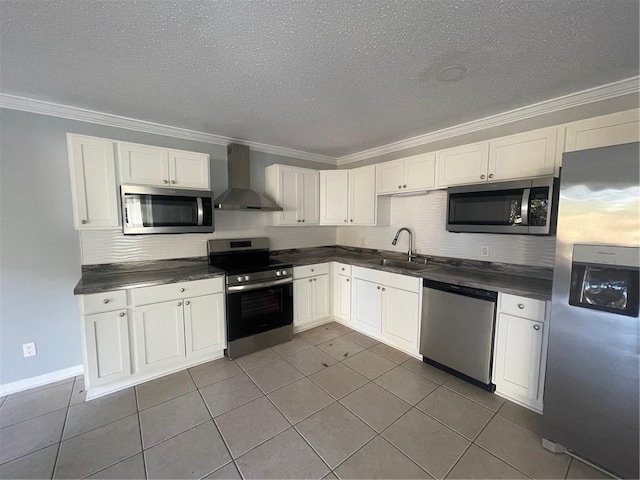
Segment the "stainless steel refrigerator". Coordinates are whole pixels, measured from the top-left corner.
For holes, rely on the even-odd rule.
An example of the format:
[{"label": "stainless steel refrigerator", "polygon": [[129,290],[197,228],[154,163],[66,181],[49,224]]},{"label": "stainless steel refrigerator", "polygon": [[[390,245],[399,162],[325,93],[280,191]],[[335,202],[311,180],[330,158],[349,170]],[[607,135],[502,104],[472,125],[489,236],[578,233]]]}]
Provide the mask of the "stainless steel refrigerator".
[{"label": "stainless steel refrigerator", "polygon": [[640,358],[638,304],[639,291],[640,231],[640,155],[638,142],[616,146],[568,153],[563,156],[547,366],[544,400],[543,435],[547,447],[560,446],[622,477],[639,479],[639,366]]}]

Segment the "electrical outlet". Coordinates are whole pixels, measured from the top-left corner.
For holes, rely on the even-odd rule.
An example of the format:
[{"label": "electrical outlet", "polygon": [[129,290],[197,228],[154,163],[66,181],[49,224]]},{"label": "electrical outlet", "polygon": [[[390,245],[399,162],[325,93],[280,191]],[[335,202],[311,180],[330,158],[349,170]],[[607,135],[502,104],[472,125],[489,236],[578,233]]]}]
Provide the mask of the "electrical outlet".
[{"label": "electrical outlet", "polygon": [[481,246],[481,256],[485,257],[489,257],[490,253],[490,247],[485,245],[486,246]]},{"label": "electrical outlet", "polygon": [[28,357],[35,356],[37,355],[36,346],[34,342],[30,342],[32,343],[27,343],[22,345],[23,351],[23,355],[25,358]]},{"label": "electrical outlet", "polygon": [[367,239],[366,237],[362,237],[361,240],[361,246],[367,246]]}]

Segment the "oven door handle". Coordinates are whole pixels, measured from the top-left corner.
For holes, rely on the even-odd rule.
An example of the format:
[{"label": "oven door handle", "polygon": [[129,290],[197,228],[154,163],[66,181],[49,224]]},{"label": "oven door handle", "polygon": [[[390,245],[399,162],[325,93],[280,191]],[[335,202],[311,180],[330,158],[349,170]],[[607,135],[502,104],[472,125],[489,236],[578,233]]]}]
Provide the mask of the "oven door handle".
[{"label": "oven door handle", "polygon": [[529,209],[530,195],[531,189],[526,187],[523,191],[521,203],[521,225],[525,226],[529,226]]},{"label": "oven door handle", "polygon": [[197,206],[197,223],[198,227],[203,225],[203,220],[204,214],[202,198],[197,196],[196,200]]},{"label": "oven door handle", "polygon": [[227,293],[239,293],[244,291],[248,291],[262,288],[267,287],[281,285],[289,283],[293,283],[293,279],[289,278],[284,279],[253,284],[244,285],[240,285],[227,287]]}]

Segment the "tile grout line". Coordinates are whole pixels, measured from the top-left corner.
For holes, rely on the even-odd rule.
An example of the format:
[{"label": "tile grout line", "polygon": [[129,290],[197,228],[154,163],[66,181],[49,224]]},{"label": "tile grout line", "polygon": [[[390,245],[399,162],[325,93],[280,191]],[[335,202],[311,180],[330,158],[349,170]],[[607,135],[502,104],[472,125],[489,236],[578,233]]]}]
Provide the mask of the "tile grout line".
[{"label": "tile grout line", "polygon": [[134,393],[136,405],[136,411],[138,422],[140,442],[141,451],[143,464],[143,468],[145,479],[148,479],[147,465],[146,456],[144,453],[144,445],[142,435],[142,428],[140,416],[140,406],[138,400],[138,394],[137,389],[134,385]]},{"label": "tile grout line", "polygon": [[67,404],[65,418],[63,423],[63,427],[60,433],[60,439],[57,446],[58,446],[52,472],[51,473],[51,478],[54,477],[58,466],[58,462],[60,454],[61,447],[65,431],[67,427],[67,423],[69,416],[71,404],[71,400],[73,396],[75,385],[77,380],[74,375],[73,382],[67,382],[72,384]]}]

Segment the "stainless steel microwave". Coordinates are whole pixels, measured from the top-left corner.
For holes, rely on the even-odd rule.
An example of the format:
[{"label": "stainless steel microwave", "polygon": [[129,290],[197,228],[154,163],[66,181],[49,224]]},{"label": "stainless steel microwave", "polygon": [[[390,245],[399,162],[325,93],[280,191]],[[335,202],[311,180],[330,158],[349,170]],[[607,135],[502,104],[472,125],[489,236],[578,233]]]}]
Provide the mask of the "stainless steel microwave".
[{"label": "stainless steel microwave", "polygon": [[213,192],[132,185],[122,185],[121,190],[123,229],[124,235],[137,234],[209,233],[214,232],[213,203]]},{"label": "stainless steel microwave", "polygon": [[455,187],[448,188],[448,200],[446,229],[451,232],[550,235],[555,234],[557,218],[557,209],[559,186],[559,179],[552,177],[545,177],[536,179]]}]

